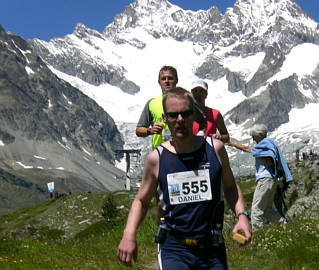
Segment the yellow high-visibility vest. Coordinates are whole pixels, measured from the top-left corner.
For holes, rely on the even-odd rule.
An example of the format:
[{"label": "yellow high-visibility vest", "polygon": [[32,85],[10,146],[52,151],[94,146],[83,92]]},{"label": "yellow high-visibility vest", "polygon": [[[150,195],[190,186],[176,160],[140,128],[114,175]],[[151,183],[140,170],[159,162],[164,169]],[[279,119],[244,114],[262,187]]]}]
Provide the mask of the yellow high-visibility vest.
[{"label": "yellow high-visibility vest", "polygon": [[[162,116],[163,112],[163,107],[162,103],[163,95],[160,95],[160,96],[153,98],[149,103],[149,110],[152,115],[154,120],[154,124],[158,123],[162,123],[164,125],[164,129],[167,130],[168,130],[168,126],[164,123]],[[163,142],[163,138],[162,134],[155,134],[153,135],[152,136],[152,148],[154,149]]]}]

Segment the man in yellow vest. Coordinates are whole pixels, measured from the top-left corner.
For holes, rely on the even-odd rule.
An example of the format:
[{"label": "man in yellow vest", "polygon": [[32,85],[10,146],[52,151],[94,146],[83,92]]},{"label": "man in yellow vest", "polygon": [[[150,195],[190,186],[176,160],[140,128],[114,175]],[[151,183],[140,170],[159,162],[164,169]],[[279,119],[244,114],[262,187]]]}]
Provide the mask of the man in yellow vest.
[{"label": "man in yellow vest", "polygon": [[152,134],[152,148],[154,149],[160,144],[164,141],[162,132],[166,130],[168,131],[168,127],[164,122],[162,118],[163,111],[162,102],[162,97],[165,92],[175,87],[178,81],[178,77],[177,72],[175,68],[171,66],[163,66],[159,72],[158,82],[162,90],[162,94],[160,96],[150,99],[146,104],[143,110],[137,125],[136,130],[136,135],[140,137],[146,137]]},{"label": "man in yellow vest", "polygon": [[[162,98],[166,91],[168,91],[177,86],[178,80],[177,70],[171,66],[164,66],[159,70],[158,82],[162,90],[162,94],[157,97],[153,98],[148,101],[144,107],[136,128],[136,135],[140,137],[146,137],[152,134],[152,148],[154,149],[164,141],[168,140],[170,137],[170,133],[168,127],[164,122],[162,118],[163,113]],[[206,120],[204,115],[197,105],[197,119],[204,130],[206,126]]]}]

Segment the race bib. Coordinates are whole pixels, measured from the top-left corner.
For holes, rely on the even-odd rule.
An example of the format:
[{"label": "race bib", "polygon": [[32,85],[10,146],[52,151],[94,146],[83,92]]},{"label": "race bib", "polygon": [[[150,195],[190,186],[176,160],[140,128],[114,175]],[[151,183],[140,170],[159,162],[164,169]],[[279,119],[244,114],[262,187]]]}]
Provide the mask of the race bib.
[{"label": "race bib", "polygon": [[190,171],[167,174],[168,190],[170,202],[173,205],[211,200],[212,198],[210,178],[208,169],[201,169],[203,170]]}]

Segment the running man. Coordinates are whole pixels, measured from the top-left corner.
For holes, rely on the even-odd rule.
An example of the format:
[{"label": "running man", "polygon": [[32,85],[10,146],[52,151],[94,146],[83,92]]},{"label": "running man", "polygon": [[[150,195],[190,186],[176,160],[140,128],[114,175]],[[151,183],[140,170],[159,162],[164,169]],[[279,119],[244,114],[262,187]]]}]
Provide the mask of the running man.
[{"label": "running man", "polygon": [[[159,242],[159,252],[158,257],[160,270],[188,270],[198,268],[210,270],[217,269],[228,269],[225,246],[221,234],[224,211],[219,211],[223,203],[223,192],[231,208],[239,219],[233,229],[233,233],[244,232],[247,241],[251,241],[251,229],[248,218],[245,214],[244,202],[241,190],[235,181],[230,167],[228,157],[222,141],[209,137],[195,136],[192,131],[194,118],[194,100],[190,92],[178,87],[164,93],[163,102],[163,118],[172,135],[171,139],[163,143],[149,154],[146,161],[141,187],[132,204],[128,217],[126,227],[123,233],[123,237],[119,245],[117,254],[120,261],[128,266],[132,266],[132,260],[137,260],[137,252],[136,233],[147,212],[151,200],[158,189],[163,213],[162,217],[166,223],[167,229],[165,233],[166,237]],[[219,229],[219,234],[211,234]]]}]

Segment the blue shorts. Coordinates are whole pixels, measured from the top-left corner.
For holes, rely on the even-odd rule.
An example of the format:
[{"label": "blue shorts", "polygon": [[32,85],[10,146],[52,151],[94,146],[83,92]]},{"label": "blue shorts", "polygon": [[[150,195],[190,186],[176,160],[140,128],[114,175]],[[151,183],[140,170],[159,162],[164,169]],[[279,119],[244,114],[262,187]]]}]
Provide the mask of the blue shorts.
[{"label": "blue shorts", "polygon": [[218,248],[213,247],[201,248],[190,248],[180,243],[170,239],[166,239],[164,243],[158,245],[158,254],[159,270],[170,270],[174,269],[183,270],[227,270],[228,266],[225,246]]}]

